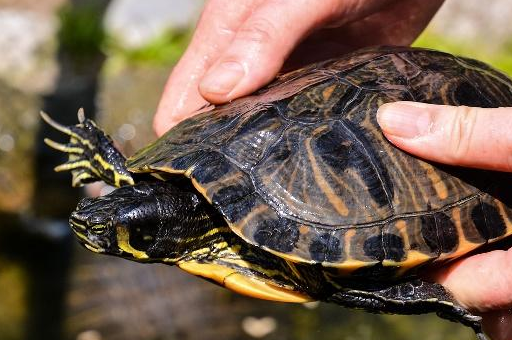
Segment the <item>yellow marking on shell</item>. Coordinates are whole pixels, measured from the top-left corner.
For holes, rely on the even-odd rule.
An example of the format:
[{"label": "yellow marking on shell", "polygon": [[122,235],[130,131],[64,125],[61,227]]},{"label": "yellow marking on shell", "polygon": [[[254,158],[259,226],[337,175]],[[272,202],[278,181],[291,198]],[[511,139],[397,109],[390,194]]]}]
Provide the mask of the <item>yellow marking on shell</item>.
[{"label": "yellow marking on shell", "polygon": [[[346,259],[341,262],[333,263],[323,262],[322,266],[330,268],[337,268],[340,276],[348,276],[354,271],[362,267],[365,267],[375,265],[379,261],[364,261],[358,260],[351,258],[351,250],[352,244],[351,239],[356,233],[356,229],[348,229],[343,237],[344,243],[343,249],[345,249],[345,255]],[[304,262],[302,259],[300,262]]]},{"label": "yellow marking on shell", "polygon": [[274,301],[300,303],[314,301],[311,297],[299,292],[292,291],[255,277],[250,277],[239,273],[234,269],[230,268],[214,263],[200,263],[192,261],[177,263],[180,268],[194,275],[210,279],[218,283],[231,290],[241,294],[261,299]]},{"label": "yellow marking on shell", "polygon": [[[236,225],[232,225],[231,223],[232,229],[232,230],[239,231],[241,230],[242,226],[246,225],[248,224],[250,220],[252,220],[254,216],[257,216],[265,212],[268,208],[269,207],[262,205],[260,205],[255,208],[254,208],[247,214],[246,215],[243,220],[242,220]],[[242,235],[238,235],[242,237],[244,236]]]},{"label": "yellow marking on shell", "polygon": [[[422,186],[416,186],[416,191],[413,187],[413,181],[409,180],[412,176],[408,166],[395,166],[396,173],[391,175],[394,177],[400,178],[400,183],[404,183],[404,188],[401,189],[404,191],[403,195],[394,195],[394,206],[398,206],[401,205],[400,199],[405,195],[410,198],[412,204],[411,211],[418,211],[422,210],[422,205],[418,203],[418,198],[416,192],[418,191],[423,198],[427,196]],[[398,154],[393,152],[395,148],[389,143],[383,143],[382,145],[384,153],[392,160],[393,164],[404,165],[404,156],[402,153]],[[383,139],[382,133],[378,132],[381,134],[379,138]]]},{"label": "yellow marking on shell", "polygon": [[443,181],[434,167],[428,163],[419,161],[421,162],[418,162],[422,168],[426,171],[426,174],[435,190],[438,197],[442,200],[446,199],[448,196],[448,189],[444,181]]},{"label": "yellow marking on shell", "polygon": [[195,166],[195,164],[193,165],[184,171],[183,173],[185,176],[190,178],[192,173],[195,169],[196,164]]},{"label": "yellow marking on shell", "polygon": [[130,171],[135,172],[148,172],[156,170],[159,171],[171,174],[178,174],[183,175],[185,174],[185,170],[179,170],[175,169],[165,166],[156,167],[150,166],[145,166],[145,167],[137,169],[129,168]]},{"label": "yellow marking on shell", "polygon": [[380,261],[364,261],[353,259],[348,259],[344,261],[339,263],[323,263],[323,266],[327,267],[331,267],[338,268],[340,272],[341,275],[348,275],[355,271],[356,270],[365,267],[369,267],[374,265],[378,263]]},{"label": "yellow marking on shell", "polygon": [[397,229],[400,234],[400,236],[403,240],[404,241],[404,245],[410,245],[409,234],[408,236],[407,229],[407,222],[406,224],[405,220],[397,220],[395,223],[395,228]]},{"label": "yellow marking on shell", "polygon": [[388,267],[399,267],[401,268],[397,271],[397,275],[405,272],[410,269],[415,267],[432,259],[429,255],[416,250],[409,250],[407,253],[407,258],[403,261],[395,261],[387,259],[382,261],[382,265]]},{"label": "yellow marking on shell", "polygon": [[355,270],[362,266],[366,266],[365,261],[356,260],[352,258],[352,247],[354,246],[354,242],[352,242],[352,238],[356,235],[356,229],[350,229],[345,233],[344,240],[344,245],[346,260],[342,262],[340,270],[345,274],[343,275],[349,274]]},{"label": "yellow marking on shell", "polygon": [[406,249],[410,247],[410,243],[407,224],[404,220],[400,220],[395,223],[395,227],[399,232],[404,244],[405,251],[407,258],[403,261],[395,261],[387,259],[383,260],[382,263],[383,266],[392,267],[400,267],[397,271],[397,277],[406,272],[410,269],[428,261],[431,260],[431,256],[416,250]]},{"label": "yellow marking on shell", "polygon": [[312,264],[317,263],[313,260],[306,260],[300,256],[294,255],[288,253],[284,253],[271,249],[267,247],[262,247],[262,248],[270,253],[271,253],[288,261],[290,261],[296,263],[307,263]]},{"label": "yellow marking on shell", "polygon": [[144,252],[136,249],[131,246],[129,242],[129,232],[125,227],[118,225],[116,228],[116,232],[118,247],[122,250],[130,254],[136,258],[139,259],[147,259],[150,257]]},{"label": "yellow marking on shell", "polygon": [[[359,173],[351,168],[348,169],[341,174],[335,173],[331,167],[327,166],[325,168],[329,174],[336,182],[340,187],[343,187],[344,197],[352,197],[356,203],[354,203],[355,205],[360,204],[367,204],[367,202],[362,202],[359,198],[359,193],[354,192],[354,187],[358,186],[362,188],[367,186],[364,182]],[[372,209],[376,210],[381,209],[376,204],[372,202]],[[340,178],[339,175],[341,175],[345,178]],[[349,186],[348,183],[354,183]]]},{"label": "yellow marking on shell", "polygon": [[[196,190],[211,204],[213,204],[212,203],[211,199],[207,196],[207,190],[201,185],[193,178],[191,178],[191,181]],[[188,175],[187,177],[189,177]]]},{"label": "yellow marking on shell", "polygon": [[323,176],[320,168],[319,167],[314,154],[311,147],[311,138],[308,138],[305,142],[306,148],[315,180],[319,187],[326,196],[328,200],[334,208],[340,215],[344,216],[348,216],[349,212],[348,208],[340,197],[333,190],[327,181]]},{"label": "yellow marking on shell", "polygon": [[310,227],[309,227],[305,225],[301,224],[298,229],[299,229],[299,233],[302,235],[303,234],[307,234],[309,231]]},{"label": "yellow marking on shell", "polygon": [[326,101],[328,101],[331,96],[336,88],[336,84],[332,85],[323,89],[322,94],[323,99]]}]

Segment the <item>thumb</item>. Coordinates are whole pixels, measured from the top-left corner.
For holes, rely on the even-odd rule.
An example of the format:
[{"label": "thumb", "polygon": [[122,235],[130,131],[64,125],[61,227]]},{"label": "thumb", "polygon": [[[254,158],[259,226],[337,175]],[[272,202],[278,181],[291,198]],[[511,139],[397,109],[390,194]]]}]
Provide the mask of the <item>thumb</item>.
[{"label": "thumb", "polygon": [[511,172],[512,168],[512,108],[480,108],[461,106],[436,105],[411,102],[398,102],[381,105],[377,114],[377,120],[388,140],[400,148],[419,157],[433,161],[447,164]]}]

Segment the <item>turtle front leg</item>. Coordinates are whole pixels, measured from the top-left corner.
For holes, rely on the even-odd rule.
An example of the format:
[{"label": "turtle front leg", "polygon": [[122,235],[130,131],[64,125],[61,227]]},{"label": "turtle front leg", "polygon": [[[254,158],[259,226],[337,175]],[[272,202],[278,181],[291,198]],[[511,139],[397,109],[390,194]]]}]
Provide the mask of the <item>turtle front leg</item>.
[{"label": "turtle front leg", "polygon": [[49,146],[55,149],[68,154],[68,161],[56,167],[54,171],[71,171],[72,175],[72,185],[75,187],[85,184],[101,180],[110,185],[117,187],[134,184],[134,180],[132,176],[125,166],[125,157],[114,146],[111,138],[107,135],[91,120],[85,118],[83,110],[81,108],[78,112],[79,124],[72,126],[65,126],[54,121],[44,112],[40,113],[43,120],[54,128],[70,137],[69,144],[64,144],[58,143],[49,139],[45,139],[45,143]]},{"label": "turtle front leg", "polygon": [[471,327],[475,332],[478,340],[489,340],[482,331],[481,316],[474,315],[454,302],[452,296],[440,284],[427,282],[417,279],[412,281],[400,283],[388,286],[381,289],[354,289],[344,288],[330,296],[324,301],[335,303],[350,308],[362,309],[374,313],[405,314],[421,314],[434,312],[440,317],[452,321],[461,323],[466,326]]}]

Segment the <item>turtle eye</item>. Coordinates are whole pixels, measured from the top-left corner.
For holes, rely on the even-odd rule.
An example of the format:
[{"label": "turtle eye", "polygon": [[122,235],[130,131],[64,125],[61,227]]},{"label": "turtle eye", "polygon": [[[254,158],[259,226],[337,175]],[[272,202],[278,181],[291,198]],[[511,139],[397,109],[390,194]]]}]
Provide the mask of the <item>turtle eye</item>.
[{"label": "turtle eye", "polygon": [[90,228],[92,232],[99,235],[104,233],[107,229],[107,226],[104,224],[97,224],[95,225],[94,225]]}]

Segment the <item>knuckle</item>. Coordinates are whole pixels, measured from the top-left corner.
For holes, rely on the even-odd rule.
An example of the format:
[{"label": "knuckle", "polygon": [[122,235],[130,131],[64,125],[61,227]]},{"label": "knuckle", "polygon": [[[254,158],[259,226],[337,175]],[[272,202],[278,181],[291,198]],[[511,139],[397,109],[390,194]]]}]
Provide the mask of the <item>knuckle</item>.
[{"label": "knuckle", "polygon": [[451,122],[450,128],[448,129],[449,135],[447,136],[449,153],[452,160],[455,164],[467,161],[467,158],[471,151],[474,139],[474,134],[477,117],[477,109],[472,107],[464,106],[458,106],[456,110]]},{"label": "knuckle", "polygon": [[270,20],[263,18],[257,18],[252,20],[246,24],[242,26],[238,32],[237,39],[258,43],[264,43],[270,41],[273,37],[277,31],[276,26]]}]

